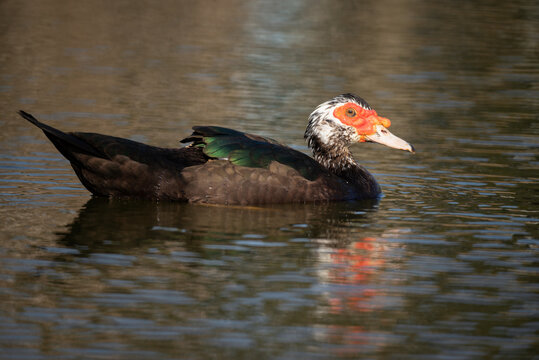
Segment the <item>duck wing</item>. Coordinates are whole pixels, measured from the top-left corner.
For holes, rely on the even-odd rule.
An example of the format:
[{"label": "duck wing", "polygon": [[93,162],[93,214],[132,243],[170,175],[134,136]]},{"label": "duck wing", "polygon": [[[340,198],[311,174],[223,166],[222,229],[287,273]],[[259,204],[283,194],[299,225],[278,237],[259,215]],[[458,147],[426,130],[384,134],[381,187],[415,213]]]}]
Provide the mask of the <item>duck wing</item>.
[{"label": "duck wing", "polygon": [[317,161],[305,154],[280,143],[272,139],[217,126],[195,126],[193,134],[185,139],[181,140],[182,144],[191,142],[192,147],[202,148],[204,154],[213,159],[224,159],[235,165],[253,168],[269,168],[270,164],[274,161],[292,168],[299,172],[304,178],[312,181],[323,175],[328,173]]},{"label": "duck wing", "polygon": [[201,149],[211,159],[204,164],[187,168],[182,171],[182,177],[185,181],[184,192],[190,202],[232,204],[246,205],[253,204],[311,202],[352,199],[357,197],[345,182],[328,172],[312,158],[302,153],[271,139],[216,126],[196,126],[192,135],[181,141],[185,143],[191,143],[188,147]]}]

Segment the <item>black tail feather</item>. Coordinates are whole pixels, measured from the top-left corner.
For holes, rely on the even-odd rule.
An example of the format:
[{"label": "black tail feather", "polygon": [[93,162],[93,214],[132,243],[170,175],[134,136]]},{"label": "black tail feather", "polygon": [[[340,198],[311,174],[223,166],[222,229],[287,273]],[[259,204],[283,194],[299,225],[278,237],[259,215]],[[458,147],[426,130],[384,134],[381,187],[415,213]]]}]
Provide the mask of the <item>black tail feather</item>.
[{"label": "black tail feather", "polygon": [[73,161],[73,152],[81,153],[101,157],[103,156],[91,146],[77,137],[69,133],[65,133],[39,121],[32,115],[24,111],[20,110],[18,114],[42,130],[49,139],[55,146],[68,160]]}]

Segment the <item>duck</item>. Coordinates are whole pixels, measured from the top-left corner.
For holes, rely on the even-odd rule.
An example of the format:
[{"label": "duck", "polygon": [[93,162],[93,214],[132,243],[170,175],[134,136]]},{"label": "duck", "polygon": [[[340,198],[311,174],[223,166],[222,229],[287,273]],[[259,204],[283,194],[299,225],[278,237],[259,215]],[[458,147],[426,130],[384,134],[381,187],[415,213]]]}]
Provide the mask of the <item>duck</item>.
[{"label": "duck", "polygon": [[232,205],[349,201],[380,198],[381,188],[371,173],[354,159],[349,148],[352,144],[371,142],[414,153],[414,147],[388,130],[391,123],[389,119],[379,116],[363,98],[347,92],[318,105],[310,115],[304,137],[312,153],[312,157],[270,138],[217,126],[194,126],[192,134],[181,140],[183,147],[169,148],[153,146],[123,138],[87,132],[63,132],[39,121],[29,113],[21,110],[18,114],[42,130],[59,152],[67,159],[83,186],[95,196],[114,198],[136,198],[181,201],[192,203]]}]

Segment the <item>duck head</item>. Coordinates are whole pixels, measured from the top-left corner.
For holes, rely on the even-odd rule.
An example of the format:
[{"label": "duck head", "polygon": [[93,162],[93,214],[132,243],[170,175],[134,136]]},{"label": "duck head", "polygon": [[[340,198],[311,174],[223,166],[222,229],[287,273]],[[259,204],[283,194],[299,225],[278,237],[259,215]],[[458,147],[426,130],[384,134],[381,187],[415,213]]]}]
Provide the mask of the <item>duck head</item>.
[{"label": "duck head", "polygon": [[389,132],[388,128],[391,123],[389,119],[379,116],[368,104],[365,100],[352,94],[342,94],[318,106],[309,116],[309,122],[304,136],[308,143],[315,153],[319,151],[338,152],[357,142],[375,142],[392,148],[404,150],[414,153],[415,151],[412,145]]}]

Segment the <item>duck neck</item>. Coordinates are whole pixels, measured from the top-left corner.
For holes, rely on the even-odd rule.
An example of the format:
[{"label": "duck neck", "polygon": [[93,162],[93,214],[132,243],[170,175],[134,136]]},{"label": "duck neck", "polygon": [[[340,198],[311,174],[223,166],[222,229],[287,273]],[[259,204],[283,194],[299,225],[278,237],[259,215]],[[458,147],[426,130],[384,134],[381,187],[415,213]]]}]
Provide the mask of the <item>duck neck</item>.
[{"label": "duck neck", "polygon": [[337,145],[329,146],[316,141],[311,144],[314,159],[327,169],[330,172],[350,182],[355,182],[355,174],[360,167],[353,157],[347,146],[341,145]]},{"label": "duck neck", "polygon": [[369,198],[373,198],[379,195],[381,190],[378,184],[372,175],[355,161],[348,147],[342,144],[333,144],[329,145],[322,142],[316,136],[308,138],[308,143],[313,152],[313,158],[331,173],[343,180],[354,188],[362,197]]}]

